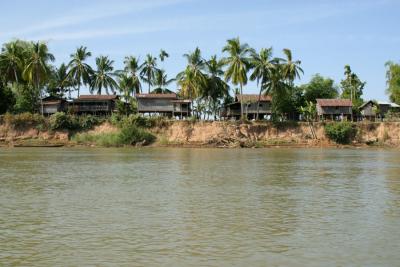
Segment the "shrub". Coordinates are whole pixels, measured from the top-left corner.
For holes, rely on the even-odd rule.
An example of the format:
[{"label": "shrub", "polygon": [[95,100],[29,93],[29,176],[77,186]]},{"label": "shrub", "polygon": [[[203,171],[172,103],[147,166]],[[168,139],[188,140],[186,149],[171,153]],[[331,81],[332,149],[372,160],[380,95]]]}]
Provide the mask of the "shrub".
[{"label": "shrub", "polygon": [[151,134],[145,130],[133,125],[125,127],[123,127],[119,132],[111,133],[92,134],[88,133],[84,133],[76,134],[71,139],[79,144],[95,144],[99,146],[103,146],[108,147],[114,146],[133,145],[137,143],[143,142],[144,144],[148,144],[154,141],[155,137]]},{"label": "shrub", "polygon": [[333,123],[327,124],[325,126],[325,132],[328,138],[340,144],[349,144],[353,137],[354,138],[356,134],[356,130],[351,123],[347,122],[341,122],[337,123]]},{"label": "shrub", "polygon": [[57,112],[50,116],[49,121],[49,126],[50,130],[70,129],[73,128],[73,123],[70,116],[62,112]]},{"label": "shrub", "polygon": [[45,121],[44,117],[38,114],[27,113],[23,113],[14,115],[8,113],[6,114],[5,114],[3,119],[5,123],[13,127],[13,128],[18,129],[25,127],[39,126],[43,126],[45,125]]},{"label": "shrub", "polygon": [[83,130],[86,130],[91,129],[95,126],[98,125],[103,122],[103,120],[97,117],[90,115],[86,115],[88,116],[83,116],[79,117],[79,123],[78,127]]}]

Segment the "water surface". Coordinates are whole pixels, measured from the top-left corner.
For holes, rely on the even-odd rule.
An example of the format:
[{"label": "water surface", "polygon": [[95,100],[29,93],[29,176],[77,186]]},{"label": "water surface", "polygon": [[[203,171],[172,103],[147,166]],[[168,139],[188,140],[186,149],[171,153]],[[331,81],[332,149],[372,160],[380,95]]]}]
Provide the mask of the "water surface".
[{"label": "water surface", "polygon": [[264,149],[171,149],[167,148],[135,149],[88,149],[84,148],[46,149],[0,149],[0,266],[260,266],[400,266],[400,152],[379,150]]}]

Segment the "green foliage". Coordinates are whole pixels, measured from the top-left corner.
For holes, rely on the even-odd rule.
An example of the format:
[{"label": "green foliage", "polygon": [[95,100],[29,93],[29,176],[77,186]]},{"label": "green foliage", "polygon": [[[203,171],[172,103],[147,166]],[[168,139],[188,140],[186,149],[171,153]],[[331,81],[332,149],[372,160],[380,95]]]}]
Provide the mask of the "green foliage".
[{"label": "green foliage", "polygon": [[387,62],[385,65],[387,69],[386,77],[387,79],[387,92],[389,95],[391,101],[400,104],[400,64],[396,64],[392,62]]},{"label": "green foliage", "polygon": [[9,87],[5,86],[0,82],[0,114],[3,114],[12,110],[14,105],[16,101],[15,97],[13,93]]},{"label": "green foliage", "polygon": [[58,112],[50,116],[49,121],[49,126],[50,130],[86,130],[90,129],[99,124],[103,121],[97,117],[91,115],[81,116],[77,116],[66,114],[62,112]]},{"label": "green foliage", "polygon": [[167,125],[167,121],[166,118],[158,116],[156,117],[144,117],[138,114],[132,114],[128,116],[118,115],[119,114],[114,114],[109,118],[109,122],[115,126],[119,127],[120,128],[128,127],[133,125],[140,128],[145,128],[162,127]]},{"label": "green foliage", "polygon": [[325,132],[328,138],[333,141],[340,144],[348,144],[355,136],[357,131],[353,125],[352,123],[346,122],[341,122],[335,123],[337,122],[333,123],[330,123],[325,125]]},{"label": "green foliage", "polygon": [[46,124],[44,117],[38,114],[34,114],[25,112],[25,113],[18,114],[14,115],[8,113],[4,115],[4,119],[5,123],[11,126],[16,129],[20,129],[22,128],[39,126],[41,127]]},{"label": "green foliage", "polygon": [[329,78],[325,78],[318,74],[317,74],[312,77],[312,78],[310,82],[301,86],[301,88],[304,92],[304,97],[307,102],[311,101],[316,104],[316,98],[329,99],[336,98],[338,95],[338,90],[337,86],[334,85],[334,81],[333,80]]},{"label": "green foliage", "polygon": [[316,106],[312,101],[308,101],[305,106],[301,106],[300,109],[301,114],[303,115],[306,121],[310,121],[314,120],[317,114]]},{"label": "green foliage", "polygon": [[346,65],[345,68],[345,79],[341,81],[341,83],[342,93],[341,98],[346,99],[351,99],[353,103],[353,114],[358,114],[359,112],[358,107],[362,105],[364,101],[363,101],[362,97],[363,93],[363,90],[366,84],[366,82],[362,82],[355,73],[351,70],[350,66]]},{"label": "green foliage", "polygon": [[155,139],[155,136],[143,129],[134,125],[131,125],[122,127],[118,132],[97,134],[84,133],[80,133],[73,136],[71,139],[79,144],[94,144],[100,146],[111,147],[129,145],[134,145],[138,143],[141,143],[145,145],[152,143]]}]

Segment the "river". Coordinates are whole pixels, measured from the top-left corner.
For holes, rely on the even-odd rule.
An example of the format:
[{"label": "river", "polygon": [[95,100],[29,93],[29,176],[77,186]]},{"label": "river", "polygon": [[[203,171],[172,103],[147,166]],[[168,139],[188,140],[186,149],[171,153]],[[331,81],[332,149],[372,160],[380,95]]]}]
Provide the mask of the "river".
[{"label": "river", "polygon": [[122,149],[68,148],[18,148],[10,149],[0,148],[0,266],[400,266],[400,152],[388,150],[322,149],[189,149],[165,148]]}]

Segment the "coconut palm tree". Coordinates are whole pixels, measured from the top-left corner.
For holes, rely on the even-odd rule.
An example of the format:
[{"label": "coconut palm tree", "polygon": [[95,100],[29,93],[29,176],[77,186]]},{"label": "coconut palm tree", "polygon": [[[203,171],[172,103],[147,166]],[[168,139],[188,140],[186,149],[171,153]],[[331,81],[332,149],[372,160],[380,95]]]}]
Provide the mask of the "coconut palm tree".
[{"label": "coconut palm tree", "polygon": [[95,90],[98,95],[102,94],[103,87],[108,95],[110,89],[113,94],[115,91],[115,89],[118,89],[118,83],[114,80],[113,76],[115,76],[114,67],[113,68],[114,61],[109,59],[107,56],[100,56],[96,58],[96,63],[97,69],[92,76],[91,81],[90,91],[92,95]]},{"label": "coconut palm tree", "polygon": [[282,70],[283,72],[284,77],[289,81],[289,85],[292,86],[295,79],[300,78],[301,74],[305,74],[303,70],[300,66],[301,62],[300,60],[293,60],[292,55],[292,53],[290,49],[283,49],[283,53],[285,54],[286,58],[283,62],[284,66]]},{"label": "coconut palm tree", "polygon": [[5,79],[5,80],[18,83],[20,74],[23,70],[24,63],[23,58],[24,51],[20,44],[18,40],[16,41],[5,44],[0,55],[0,69]]},{"label": "coconut palm tree", "polygon": [[50,94],[55,95],[61,95],[63,96],[65,92],[69,92],[73,85],[73,82],[71,78],[68,74],[68,68],[66,64],[62,63],[59,68],[58,68],[54,71],[53,76],[50,82],[49,83],[48,90]]},{"label": "coconut palm tree", "polygon": [[132,93],[133,89],[133,80],[132,76],[131,76],[126,73],[120,73],[118,77],[118,86],[120,91],[123,95],[126,101],[128,101],[129,97]]},{"label": "coconut palm tree", "polygon": [[145,62],[140,66],[140,76],[144,82],[146,82],[148,85],[148,93],[150,93],[151,86],[155,76],[156,71],[158,70],[157,67],[157,59],[151,55],[147,53]]},{"label": "coconut palm tree", "polygon": [[[225,72],[225,79],[227,82],[231,81],[235,85],[239,85],[240,89],[241,99],[243,92],[243,86],[246,85],[248,80],[247,75],[248,72],[251,67],[250,61],[248,56],[253,50],[246,43],[241,45],[239,38],[236,38],[227,40],[227,44],[223,47],[222,52],[229,54],[227,57],[223,59],[224,64],[227,66],[227,70]],[[243,102],[240,98],[241,104],[241,117],[243,117]]]},{"label": "coconut palm tree", "polygon": [[42,42],[37,42],[32,44],[32,47],[29,52],[25,68],[23,74],[24,79],[34,86],[36,90],[40,97],[41,107],[41,113],[43,116],[43,104],[42,99],[43,97],[41,87],[48,79],[50,77],[51,71],[50,66],[49,68],[49,63],[55,60],[54,54],[49,53],[48,48],[46,44]]},{"label": "coconut palm tree", "polygon": [[173,92],[168,89],[166,87],[176,80],[175,78],[170,79],[169,80],[165,71],[166,70],[161,69],[157,71],[156,71],[153,83],[156,88],[151,92],[154,93],[171,93]]},{"label": "coconut palm tree", "polygon": [[131,77],[131,84],[132,88],[131,92],[133,96],[134,95],[138,93],[141,93],[141,84],[140,79],[137,73],[139,70],[139,62],[136,57],[132,56],[127,56],[129,57],[125,57],[125,62],[124,60],[125,67],[124,69],[127,74]]},{"label": "coconut palm tree", "polygon": [[178,86],[181,86],[180,92],[182,96],[187,97],[191,99],[196,98],[201,95],[202,91],[207,87],[207,76],[202,72],[205,68],[205,62],[202,58],[200,49],[196,48],[194,52],[183,55],[187,59],[188,63],[184,71],[180,72],[177,76]]},{"label": "coconut palm tree", "polygon": [[257,85],[260,86],[259,94],[258,98],[257,109],[256,119],[258,120],[259,116],[259,108],[261,96],[266,84],[269,80],[271,75],[272,68],[274,68],[274,64],[271,60],[272,56],[272,47],[268,48],[264,48],[260,50],[259,54],[254,52],[251,55],[251,63],[253,67],[253,71],[250,76],[250,80],[254,81],[255,80],[257,81]]},{"label": "coconut palm tree", "polygon": [[[70,55],[71,59],[71,60],[68,65],[69,71],[69,76],[74,80],[74,84],[77,85],[78,96],[79,98],[80,92],[80,88],[82,84],[86,85],[90,84],[90,78],[93,74],[93,70],[92,70],[91,66],[84,62],[91,56],[91,52],[87,51],[87,47],[80,46],[82,47],[77,48],[76,52],[75,53]],[[71,93],[69,90],[69,98],[71,98]]]},{"label": "coconut palm tree", "polygon": [[204,95],[209,101],[209,105],[211,109],[214,114],[214,119],[216,119],[217,112],[218,108],[219,99],[220,99],[229,95],[229,85],[221,78],[224,74],[222,67],[223,67],[223,62],[217,59],[215,55],[210,58],[210,60],[206,62],[208,77],[207,82],[208,86],[207,87]]}]

